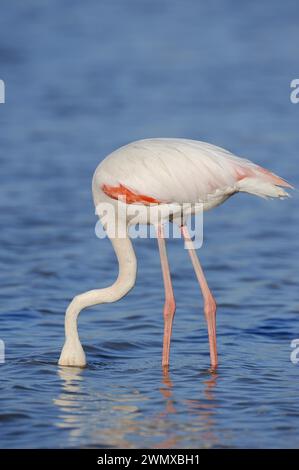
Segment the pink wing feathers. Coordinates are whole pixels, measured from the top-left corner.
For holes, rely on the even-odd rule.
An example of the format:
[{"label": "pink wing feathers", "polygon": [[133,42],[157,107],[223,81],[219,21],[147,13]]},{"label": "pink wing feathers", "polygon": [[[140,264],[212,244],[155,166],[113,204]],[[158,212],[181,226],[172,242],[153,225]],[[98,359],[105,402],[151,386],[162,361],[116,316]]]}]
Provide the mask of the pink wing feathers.
[{"label": "pink wing feathers", "polygon": [[114,198],[124,196],[128,199],[127,203],[156,204],[162,203],[207,202],[216,195],[234,193],[240,191],[248,192],[263,197],[287,197],[287,192],[281,187],[293,187],[288,183],[278,176],[248,160],[238,157],[219,147],[203,142],[185,139],[162,139],[148,139],[137,141],[120,148],[108,156],[97,168],[94,179],[96,187],[100,189],[108,196]]}]

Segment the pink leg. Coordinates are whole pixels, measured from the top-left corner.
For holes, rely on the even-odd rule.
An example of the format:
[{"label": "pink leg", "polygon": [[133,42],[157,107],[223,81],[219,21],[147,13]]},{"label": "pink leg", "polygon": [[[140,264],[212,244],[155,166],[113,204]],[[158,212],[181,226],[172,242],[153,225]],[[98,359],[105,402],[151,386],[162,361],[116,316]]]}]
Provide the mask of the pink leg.
[{"label": "pink leg", "polygon": [[176,308],[172,284],[167,255],[167,253],[164,235],[164,229],[162,224],[159,224],[157,231],[159,251],[160,255],[163,278],[165,291],[165,301],[163,315],[164,313],[164,330],[163,347],[162,362],[162,366],[168,366],[169,364],[170,343],[171,337],[173,320]]},{"label": "pink leg", "polygon": [[210,352],[211,367],[216,369],[218,362],[217,354],[216,333],[216,303],[214,298],[210,290],[208,285],[204,274],[192,242],[190,235],[186,226],[182,226],[181,229],[184,238],[191,248],[188,249],[189,253],[203,296],[204,304],[204,311],[207,323],[209,340]]}]

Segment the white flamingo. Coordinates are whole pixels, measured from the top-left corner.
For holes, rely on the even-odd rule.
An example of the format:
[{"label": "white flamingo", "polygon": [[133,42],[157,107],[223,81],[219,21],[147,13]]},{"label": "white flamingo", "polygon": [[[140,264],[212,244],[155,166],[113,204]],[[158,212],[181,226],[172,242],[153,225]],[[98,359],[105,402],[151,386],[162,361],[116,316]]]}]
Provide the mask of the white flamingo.
[{"label": "white flamingo", "polygon": [[[168,261],[163,228],[163,223],[169,215],[168,209],[173,203],[183,208],[183,203],[201,203],[203,210],[212,209],[237,192],[246,192],[262,197],[283,198],[289,195],[282,187],[293,188],[290,184],[278,176],[248,160],[238,157],[223,149],[207,143],[192,140],[171,138],[157,138],[141,140],[131,143],[113,152],[100,163],[93,176],[92,188],[95,205],[108,202],[114,204],[117,216],[118,198],[126,206],[132,205],[141,206],[151,215],[155,208],[155,216],[149,220],[156,226],[165,292],[164,317],[164,329],[162,365],[166,367],[169,363],[170,340],[175,307],[175,303]],[[86,366],[86,360],[77,329],[77,318],[82,309],[98,304],[117,301],[126,295],[135,284],[137,265],[135,254],[128,233],[128,228],[132,220],[128,216],[116,222],[126,230],[124,236],[110,236],[119,264],[119,273],[115,282],[109,287],[89,291],[75,296],[67,309],[65,317],[65,342],[58,364],[65,366]],[[206,280],[185,222],[186,217],[191,214],[189,210],[173,222],[179,223],[184,240],[189,242],[189,254],[202,292],[209,339],[211,367],[215,368],[218,362],[216,340],[216,303]],[[160,219],[155,218],[158,207]],[[134,223],[145,221],[135,219]]]}]

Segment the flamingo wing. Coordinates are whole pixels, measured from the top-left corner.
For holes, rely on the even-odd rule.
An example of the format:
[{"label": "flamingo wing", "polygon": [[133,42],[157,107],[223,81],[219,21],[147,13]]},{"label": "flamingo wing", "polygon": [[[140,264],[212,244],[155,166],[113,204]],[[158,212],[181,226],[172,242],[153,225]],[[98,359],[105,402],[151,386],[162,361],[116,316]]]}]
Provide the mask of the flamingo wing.
[{"label": "flamingo wing", "polygon": [[113,152],[101,163],[96,171],[95,180],[105,194],[113,198],[124,196],[130,202],[146,204],[159,203],[209,202],[213,197],[227,196],[238,191],[244,191],[266,197],[284,197],[288,195],[280,186],[291,187],[286,181],[248,160],[236,156],[226,150],[208,143],[185,139],[156,138],[158,139],[146,139],[131,143]]}]

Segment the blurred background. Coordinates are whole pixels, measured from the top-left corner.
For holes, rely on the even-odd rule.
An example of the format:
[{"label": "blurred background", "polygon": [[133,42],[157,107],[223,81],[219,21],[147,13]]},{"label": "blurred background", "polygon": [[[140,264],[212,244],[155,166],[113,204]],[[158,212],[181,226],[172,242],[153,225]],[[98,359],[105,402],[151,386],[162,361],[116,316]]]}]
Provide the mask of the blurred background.
[{"label": "blurred background", "polygon": [[218,304],[218,333],[220,364],[217,373],[210,373],[207,335],[200,293],[181,240],[170,240],[169,247],[177,305],[169,373],[163,375],[160,366],[162,335],[163,286],[155,240],[136,240],[135,245],[140,264],[136,288],[116,305],[103,305],[81,313],[79,331],[90,365],[84,370],[56,366],[64,336],[64,311],[74,294],[111,284],[117,275],[117,265],[109,240],[98,240],[94,234],[95,218],[91,194],[91,180],[94,169],[107,154],[130,141],[148,137],[182,137],[208,141],[228,149],[274,171],[298,187],[298,130],[299,106],[290,102],[290,82],[298,76],[299,6],[297,0],[237,2],[232,0],[88,0],[84,2],[75,0],[2,0],[0,10],[0,78],[6,83],[6,103],[0,105],[0,157],[1,171],[0,290],[1,302],[0,337],[6,344],[6,362],[1,365],[0,447],[299,447],[298,366],[290,362],[291,340],[299,338],[298,261],[298,192],[287,201],[267,201],[241,194],[205,216],[205,240],[199,254]]}]

